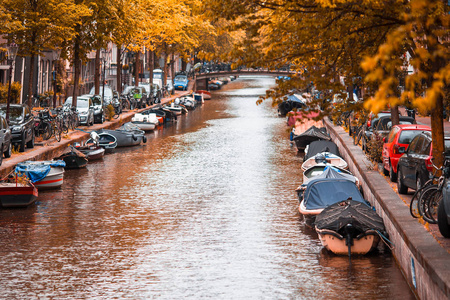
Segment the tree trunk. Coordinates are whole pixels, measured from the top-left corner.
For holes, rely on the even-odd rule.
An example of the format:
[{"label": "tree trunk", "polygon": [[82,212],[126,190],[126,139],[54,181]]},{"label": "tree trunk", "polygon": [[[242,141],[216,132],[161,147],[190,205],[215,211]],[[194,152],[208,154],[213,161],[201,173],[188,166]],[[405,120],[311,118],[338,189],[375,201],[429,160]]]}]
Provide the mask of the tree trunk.
[{"label": "tree trunk", "polygon": [[164,87],[167,83],[167,54],[164,54],[164,63],[163,67],[164,75],[162,79],[163,82],[162,83]]},{"label": "tree trunk", "polygon": [[[174,86],[175,69],[175,66],[174,55],[172,52],[171,57],[171,78],[172,86]],[[174,87],[171,92],[172,96],[174,93],[174,89],[175,91]]]},{"label": "tree trunk", "polygon": [[97,96],[100,92],[100,67],[101,63],[100,56],[100,49],[98,49],[96,50],[95,63],[95,68],[94,81],[95,93]]},{"label": "tree trunk", "polygon": [[116,58],[117,64],[117,72],[116,76],[117,82],[117,90],[120,95],[122,92],[122,79],[121,77],[122,73],[122,69],[121,50],[121,46],[117,45],[117,54]]},{"label": "tree trunk", "polygon": [[135,63],[135,86],[138,87],[139,81],[139,75],[140,63],[139,59],[140,55],[140,51],[139,50],[136,54]]},{"label": "tree trunk", "polygon": [[35,55],[30,55],[30,70],[29,75],[28,90],[27,105],[31,108],[33,92],[34,71],[35,65]]},{"label": "tree trunk", "polygon": [[398,125],[399,123],[399,111],[398,106],[394,106],[390,108],[391,112],[391,122],[392,126],[394,125]]},{"label": "tree trunk", "polygon": [[155,56],[154,51],[149,51],[149,83],[152,84],[153,84],[153,72],[155,61]]},{"label": "tree trunk", "polygon": [[76,107],[77,105],[77,96],[79,81],[81,71],[80,68],[80,43],[79,38],[78,36],[75,40],[74,47],[74,56],[73,60],[74,72],[74,76],[73,81],[74,79],[72,102],[72,106]]}]

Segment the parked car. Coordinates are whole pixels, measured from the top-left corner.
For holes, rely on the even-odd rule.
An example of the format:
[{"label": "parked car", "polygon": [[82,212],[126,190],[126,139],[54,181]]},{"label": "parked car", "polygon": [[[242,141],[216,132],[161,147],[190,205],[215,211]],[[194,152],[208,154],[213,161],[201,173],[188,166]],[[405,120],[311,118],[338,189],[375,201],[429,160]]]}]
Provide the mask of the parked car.
[{"label": "parked car", "polygon": [[[113,96],[113,91],[111,87],[107,85],[105,85],[104,88],[104,96],[102,100],[102,102],[105,106],[110,104],[112,100]],[[99,89],[99,92],[98,94],[101,98],[103,94],[103,86],[101,85]],[[91,95],[95,95],[95,87],[92,87],[89,93]],[[95,106],[95,103],[94,104]]]},{"label": "parked car", "polygon": [[0,165],[1,165],[3,157],[7,158],[11,157],[12,151],[11,135],[11,131],[8,125],[4,116],[0,116],[0,151],[1,149],[0,158]]},{"label": "parked car", "polygon": [[[80,96],[81,97],[85,98],[89,98],[92,100],[92,104],[94,109],[94,123],[98,123],[102,124],[105,120],[104,111],[104,106],[106,106],[106,105],[102,100],[102,96],[100,95],[85,94]],[[108,103],[111,103],[112,98],[108,101],[111,101]],[[111,95],[112,97],[112,92]]]},{"label": "parked car", "polygon": [[[379,137],[382,138],[386,137],[389,133],[392,128],[392,124],[391,117],[390,115],[388,116],[384,116],[379,118],[375,128],[374,129],[373,133]],[[405,116],[399,116],[399,124],[403,125],[404,124],[416,124],[416,122],[414,118]]]},{"label": "parked car", "polygon": [[[9,126],[11,133],[11,143],[16,146],[19,146],[19,151],[24,153],[25,149],[25,145],[29,148],[34,148],[34,141],[35,137],[34,132],[34,118],[28,106],[24,104],[10,104],[9,121]],[[0,114],[4,117],[6,117],[6,104],[2,104],[0,107]]]},{"label": "parked car", "polygon": [[187,76],[185,75],[180,74],[176,76],[175,76],[173,85],[174,85],[175,90],[187,90],[189,81]]},{"label": "parked car", "polygon": [[[443,237],[448,238],[450,238],[450,182],[447,178],[444,184],[442,194],[443,192],[443,197],[439,204],[438,211],[438,226],[439,230]],[[448,166],[443,165],[448,169],[446,170],[444,169],[444,173],[445,171],[447,172],[447,176],[450,175],[449,173]]]},{"label": "parked car", "polygon": [[[404,153],[399,159],[397,167],[397,182],[398,192],[401,194],[406,194],[409,188],[416,190],[420,188],[430,177],[433,171],[432,156],[432,141],[431,132],[425,131],[426,132],[419,133],[411,142],[406,151],[404,146],[398,148],[399,153]],[[450,137],[445,137],[444,141],[445,143],[445,150],[446,156],[450,154]]]},{"label": "parked car", "polygon": [[[367,152],[367,144],[372,138],[373,132],[377,125],[380,118],[391,115],[391,111],[382,111],[377,114],[375,114],[371,112],[369,114],[366,125],[364,127],[362,142],[362,149]],[[399,117],[401,117],[400,113],[399,112]]]},{"label": "parked car", "polygon": [[399,152],[399,148],[402,147],[407,148],[411,142],[414,137],[419,134],[426,131],[430,132],[431,128],[426,125],[414,125],[405,124],[401,125],[397,125],[393,126],[388,136],[384,138],[383,151],[382,153],[383,169],[385,176],[389,175],[391,181],[396,183],[397,177],[397,165],[400,158],[403,154]]},{"label": "parked car", "polygon": [[[76,110],[79,116],[79,120],[81,125],[84,125],[89,126],[94,124],[94,106],[91,98],[90,97],[78,96],[77,99]],[[71,106],[72,104],[72,97],[68,97],[65,102],[64,105]]]}]

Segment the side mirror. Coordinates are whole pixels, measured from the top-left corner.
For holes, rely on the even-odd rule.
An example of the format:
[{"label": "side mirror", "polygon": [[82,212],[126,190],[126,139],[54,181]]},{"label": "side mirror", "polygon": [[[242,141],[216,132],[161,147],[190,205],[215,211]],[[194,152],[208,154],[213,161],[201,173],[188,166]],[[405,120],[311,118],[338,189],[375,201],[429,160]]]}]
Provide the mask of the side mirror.
[{"label": "side mirror", "polygon": [[404,148],[403,146],[398,148],[398,152],[401,154],[406,152],[405,146]]}]

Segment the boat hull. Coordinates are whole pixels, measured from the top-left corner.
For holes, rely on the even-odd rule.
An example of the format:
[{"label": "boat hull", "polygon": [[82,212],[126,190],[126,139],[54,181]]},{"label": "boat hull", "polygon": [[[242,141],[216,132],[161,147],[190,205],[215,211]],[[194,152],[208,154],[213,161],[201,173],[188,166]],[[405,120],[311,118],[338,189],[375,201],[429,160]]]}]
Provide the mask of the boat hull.
[{"label": "boat hull", "polygon": [[152,131],[156,128],[156,124],[154,123],[146,122],[136,121],[132,121],[131,123],[139,127],[141,130],[146,131]]},{"label": "boat hull", "polygon": [[[348,247],[346,244],[346,238],[338,233],[334,231],[326,229],[318,229],[316,226],[316,230],[323,246],[328,250],[338,255],[348,255]],[[351,255],[364,255],[368,253],[376,248],[380,240],[379,235],[375,232],[377,231],[369,230],[364,233],[354,238],[353,239],[353,244],[350,249]]]},{"label": "boat hull", "polygon": [[66,169],[76,169],[86,167],[87,163],[88,163],[88,159],[84,157],[82,157],[75,155],[66,155],[62,157],[59,158],[62,159],[66,164]]},{"label": "boat hull", "polygon": [[38,192],[37,188],[31,185],[27,186],[18,186],[14,183],[0,183],[0,202],[1,206],[6,208],[21,207],[25,207],[35,202],[38,196]]},{"label": "boat hull", "polygon": [[299,212],[303,215],[305,222],[305,224],[311,227],[313,227],[313,226],[316,216],[320,214],[323,210],[323,208],[319,209],[309,210],[305,207],[304,202],[305,201],[301,201],[299,207]]},{"label": "boat hull", "polygon": [[106,130],[104,129],[101,131],[109,134],[115,137],[117,141],[117,147],[126,147],[140,145],[143,140],[144,136],[143,134],[139,133],[134,133],[125,131],[115,130]]},{"label": "boat hull", "polygon": [[104,157],[105,149],[101,147],[99,147],[95,149],[84,149],[78,150],[81,152],[88,158],[88,161],[98,160],[103,158]]},{"label": "boat hull", "polygon": [[41,180],[34,183],[35,186],[39,189],[56,189],[61,187],[63,183],[64,172],[64,168],[62,167],[51,167],[51,169],[47,176]]},{"label": "boat hull", "polygon": [[197,94],[201,94],[203,95],[203,99],[206,100],[210,100],[211,98],[211,93],[207,91],[203,90],[199,90],[194,92]]}]

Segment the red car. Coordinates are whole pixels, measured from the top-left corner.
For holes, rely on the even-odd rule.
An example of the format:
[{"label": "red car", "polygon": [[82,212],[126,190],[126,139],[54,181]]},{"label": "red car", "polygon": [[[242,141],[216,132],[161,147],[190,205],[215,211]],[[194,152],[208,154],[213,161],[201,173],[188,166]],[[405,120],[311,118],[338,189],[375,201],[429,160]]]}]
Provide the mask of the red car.
[{"label": "red car", "polygon": [[397,166],[399,159],[403,154],[398,151],[399,147],[403,147],[406,149],[409,145],[414,137],[422,132],[427,131],[431,132],[431,128],[427,125],[409,124],[405,124],[403,125],[394,125],[391,130],[388,136],[384,138],[384,142],[382,154],[383,165],[383,169],[385,176],[389,175],[391,181],[394,182],[397,180]]}]

